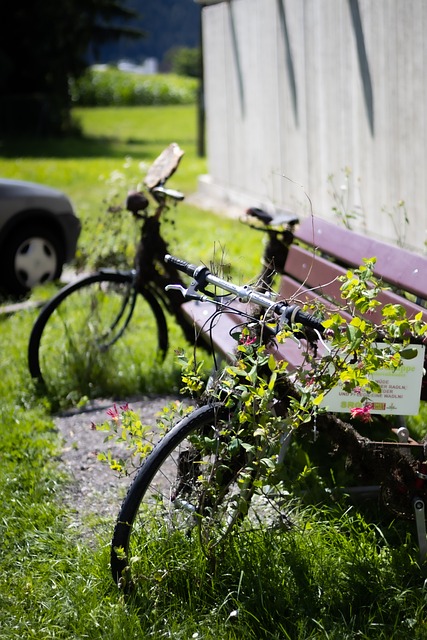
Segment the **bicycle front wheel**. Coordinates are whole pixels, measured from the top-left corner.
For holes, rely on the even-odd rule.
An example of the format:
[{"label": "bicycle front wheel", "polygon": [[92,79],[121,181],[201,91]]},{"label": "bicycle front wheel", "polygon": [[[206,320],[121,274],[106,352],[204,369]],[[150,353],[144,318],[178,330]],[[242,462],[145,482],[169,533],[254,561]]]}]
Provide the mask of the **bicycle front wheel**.
[{"label": "bicycle front wheel", "polygon": [[111,548],[111,570],[115,583],[127,590],[139,575],[150,575],[150,563],[164,540],[166,549],[173,536],[182,536],[182,546],[187,545],[190,536],[193,553],[198,548],[206,556],[211,556],[232,532],[238,531],[242,534],[265,527],[281,529],[290,522],[284,510],[290,495],[279,487],[263,487],[257,480],[257,471],[252,458],[243,448],[237,455],[230,456],[230,440],[227,431],[230,410],[218,403],[197,409],[180,421],[155,446],[139,470],[123,502],[114,531]]},{"label": "bicycle front wheel", "polygon": [[98,272],[67,285],[47,303],[40,313],[33,327],[29,341],[28,358],[30,373],[53,395],[65,396],[74,391],[90,397],[113,392],[125,393],[134,390],[125,388],[132,379],[136,382],[155,360],[163,360],[168,346],[167,324],[162,308],[152,293],[147,290],[137,293],[134,287],[132,273],[118,272]]}]

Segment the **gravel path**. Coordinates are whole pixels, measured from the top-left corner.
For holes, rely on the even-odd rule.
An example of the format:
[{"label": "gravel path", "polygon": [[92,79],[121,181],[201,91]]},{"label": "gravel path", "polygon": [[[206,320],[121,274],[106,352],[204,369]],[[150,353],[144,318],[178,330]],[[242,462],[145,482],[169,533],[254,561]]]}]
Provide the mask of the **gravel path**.
[{"label": "gravel path", "polygon": [[[119,446],[104,442],[108,433],[91,428],[92,423],[101,424],[108,419],[107,410],[113,406],[113,401],[101,399],[93,402],[82,410],[71,411],[55,417],[55,424],[63,439],[61,462],[65,471],[71,480],[67,487],[64,499],[71,515],[71,526],[88,533],[95,528],[97,523],[103,522],[113,527],[123,497],[131,482],[131,477],[118,477],[107,464],[98,460],[98,453],[110,449],[114,455],[123,457],[124,451]],[[131,409],[140,414],[143,424],[155,426],[158,414],[165,406],[178,399],[177,396],[159,396],[151,397],[145,396],[127,400]]]}]

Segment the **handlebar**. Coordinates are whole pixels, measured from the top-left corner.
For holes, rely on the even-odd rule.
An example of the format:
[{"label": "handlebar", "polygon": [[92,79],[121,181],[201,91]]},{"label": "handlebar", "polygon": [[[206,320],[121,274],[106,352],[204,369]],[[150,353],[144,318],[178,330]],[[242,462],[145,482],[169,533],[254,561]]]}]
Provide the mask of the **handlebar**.
[{"label": "handlebar", "polygon": [[[298,323],[308,328],[316,330],[322,335],[324,332],[324,328],[320,321],[314,316],[305,312],[297,305],[290,305],[283,301],[275,302],[273,296],[267,293],[261,293],[254,288],[247,285],[242,286],[236,285],[217,276],[211,273],[207,267],[203,266],[197,266],[179,258],[166,254],[165,261],[194,279],[197,284],[196,288],[203,291],[208,284],[211,284],[237,296],[243,302],[252,302],[259,305],[263,308],[271,310],[279,317],[279,325],[286,324],[290,326]],[[194,297],[194,287],[191,296]],[[187,294],[183,289],[183,296]]]},{"label": "handlebar", "polygon": [[317,317],[311,314],[305,312],[297,305],[289,305],[282,301],[282,305],[281,320],[286,320],[290,327],[296,323],[302,324],[305,327],[313,329],[322,334],[324,333],[325,329]]},{"label": "handlebar", "polygon": [[165,262],[172,264],[175,268],[189,276],[196,279],[198,272],[202,270],[210,273],[207,267],[194,265],[182,259],[176,257],[166,253],[165,258]]},{"label": "handlebar", "polygon": [[170,198],[177,201],[182,201],[185,197],[183,193],[179,191],[172,189],[166,188],[161,185],[154,188],[150,191],[158,203],[159,202],[163,202],[166,198]]}]

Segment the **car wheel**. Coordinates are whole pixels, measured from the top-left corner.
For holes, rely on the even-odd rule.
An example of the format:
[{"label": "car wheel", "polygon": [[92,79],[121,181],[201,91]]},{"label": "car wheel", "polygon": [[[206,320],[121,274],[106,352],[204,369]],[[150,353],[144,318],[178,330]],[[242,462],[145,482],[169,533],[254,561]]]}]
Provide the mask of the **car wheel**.
[{"label": "car wheel", "polygon": [[62,242],[58,236],[44,225],[31,224],[13,233],[6,241],[4,248],[2,261],[3,265],[2,272],[2,279],[4,286],[9,293],[20,294],[25,293],[38,285],[58,278],[61,274],[64,261],[64,251]]}]

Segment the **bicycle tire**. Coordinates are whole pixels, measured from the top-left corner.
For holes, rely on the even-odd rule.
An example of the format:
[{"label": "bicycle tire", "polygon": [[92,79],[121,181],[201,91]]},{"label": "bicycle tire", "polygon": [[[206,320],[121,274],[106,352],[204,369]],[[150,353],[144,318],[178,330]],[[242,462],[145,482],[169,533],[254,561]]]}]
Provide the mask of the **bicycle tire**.
[{"label": "bicycle tire", "polygon": [[101,392],[111,392],[109,377],[114,367],[114,378],[130,379],[132,370],[141,376],[141,362],[147,362],[150,349],[152,361],[163,361],[168,348],[168,331],[165,316],[161,306],[151,291],[145,289],[136,293],[132,272],[101,271],[81,278],[62,288],[42,309],[32,328],[28,349],[28,363],[31,376],[50,393],[62,395],[76,389],[83,395],[93,397]]},{"label": "bicycle tire", "polygon": [[[230,410],[219,402],[197,409],[181,420],[156,444],[140,468],[122,504],[116,523],[111,544],[110,564],[113,579],[117,585],[126,591],[135,583],[134,575],[147,575],[147,566],[161,539],[177,533],[186,537],[194,535],[191,541],[192,546],[198,544],[204,554],[213,552],[218,544],[225,541],[235,524],[241,533],[268,523],[271,528],[272,520],[271,497],[254,482],[250,488],[252,494],[247,503],[251,507],[242,511],[237,496],[241,496],[242,490],[238,485],[245,471],[245,463],[240,459],[234,470],[224,469],[221,459],[216,454],[214,445],[211,455],[201,458],[196,448],[189,441],[196,433],[205,437],[223,438],[220,423],[227,424]],[[277,526],[279,510],[275,495],[274,518]],[[284,519],[289,526],[289,518],[283,511],[280,515],[282,531]],[[149,552],[152,544],[153,553]]]}]

